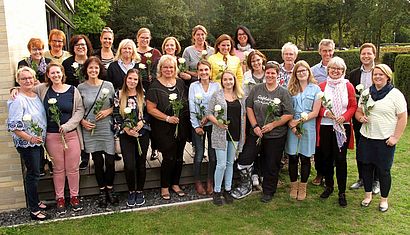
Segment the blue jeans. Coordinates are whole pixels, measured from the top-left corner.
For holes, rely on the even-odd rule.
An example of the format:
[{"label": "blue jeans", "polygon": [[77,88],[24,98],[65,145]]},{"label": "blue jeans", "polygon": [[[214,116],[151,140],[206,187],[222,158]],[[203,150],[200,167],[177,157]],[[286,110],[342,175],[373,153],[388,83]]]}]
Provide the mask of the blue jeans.
[{"label": "blue jeans", "polygon": [[204,126],[203,129],[205,133],[201,136],[196,133],[194,129],[193,128],[192,141],[195,147],[195,152],[193,168],[194,174],[194,178],[196,181],[200,180],[201,163],[202,163],[204,155],[205,147],[205,136],[207,137],[208,143],[208,156],[209,160],[208,165],[207,179],[209,180],[213,180],[215,169],[215,163],[216,157],[215,150],[212,148],[211,141],[212,125],[208,126]]},{"label": "blue jeans", "polygon": [[[233,164],[236,152],[232,141],[227,141],[227,150],[215,149],[217,161],[215,173],[214,179],[215,177],[214,190],[216,192],[221,192],[222,181],[224,180],[225,186],[226,187],[224,187],[226,191],[230,191],[231,190],[233,174]],[[235,145],[238,146],[238,142],[234,141]]]},{"label": "blue jeans", "polygon": [[29,147],[25,148],[17,147],[17,151],[19,152],[20,156],[23,160],[27,170],[25,180],[25,189],[27,197],[29,207],[31,212],[36,212],[40,210],[38,206],[39,201],[37,189],[40,175],[41,155],[42,146],[37,146],[35,147]]}]

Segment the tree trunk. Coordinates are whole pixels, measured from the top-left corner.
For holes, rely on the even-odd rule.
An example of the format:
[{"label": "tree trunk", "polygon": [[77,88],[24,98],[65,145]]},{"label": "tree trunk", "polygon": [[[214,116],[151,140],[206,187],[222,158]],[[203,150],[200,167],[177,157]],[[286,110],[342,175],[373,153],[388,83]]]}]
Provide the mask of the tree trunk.
[{"label": "tree trunk", "polygon": [[304,50],[307,50],[308,48],[307,39],[308,33],[308,29],[309,28],[305,27],[304,36]]}]

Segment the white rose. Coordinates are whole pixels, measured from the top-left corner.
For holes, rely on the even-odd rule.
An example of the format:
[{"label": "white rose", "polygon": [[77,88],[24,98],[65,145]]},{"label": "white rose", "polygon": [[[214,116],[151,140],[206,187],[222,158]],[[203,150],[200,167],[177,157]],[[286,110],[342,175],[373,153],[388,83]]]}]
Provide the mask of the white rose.
[{"label": "white rose", "polygon": [[179,64],[183,64],[187,61],[183,58],[179,58],[178,61]]},{"label": "white rose", "polygon": [[362,84],[358,84],[356,87],[357,91],[362,92],[360,91],[364,90],[364,85]]},{"label": "white rose", "polygon": [[152,57],[152,53],[148,53],[150,52],[144,54],[144,56],[148,59],[150,59]]},{"label": "white rose", "polygon": [[362,92],[362,96],[366,96],[369,95],[369,89],[367,89]]},{"label": "white rose", "polygon": [[249,84],[249,80],[247,79],[245,79],[244,82],[245,85],[248,85]]},{"label": "white rose", "polygon": [[124,108],[124,113],[126,114],[130,114],[132,111],[133,110],[129,107],[125,107],[127,108]]},{"label": "white rose", "polygon": [[52,105],[57,103],[57,99],[55,98],[51,98],[48,100],[48,104]]},{"label": "white rose", "polygon": [[245,51],[244,53],[245,57],[248,57],[250,53],[249,51]]},{"label": "white rose", "polygon": [[172,101],[177,99],[177,94],[175,93],[173,93],[169,95],[169,100],[171,100]]},{"label": "white rose", "polygon": [[219,105],[215,105],[214,110],[214,111],[218,112],[223,108]]},{"label": "white rose", "polygon": [[308,114],[306,112],[302,112],[301,114],[301,118],[304,122],[305,121],[308,119]]},{"label": "white rose", "polygon": [[146,65],[141,63],[138,65],[139,69],[146,69]]},{"label": "white rose", "polygon": [[103,87],[101,91],[103,95],[108,95],[110,91],[108,90],[110,89],[104,88]]},{"label": "white rose", "polygon": [[274,98],[273,101],[273,102],[275,105],[279,105],[281,102],[282,101],[278,98]]},{"label": "white rose", "polygon": [[317,95],[318,100],[319,99],[322,99],[324,95],[324,92],[319,92]]},{"label": "white rose", "polygon": [[195,98],[199,100],[202,100],[203,98],[202,94],[201,93],[197,93],[196,95],[195,93]]},{"label": "white rose", "polygon": [[79,66],[80,65],[76,62],[74,62],[71,66],[75,69],[77,69]]},{"label": "white rose", "polygon": [[32,120],[32,116],[29,114],[25,114],[24,116],[23,114],[22,120],[25,121],[31,121]]},{"label": "white rose", "polygon": [[203,51],[201,52],[202,56],[205,56],[209,53],[205,50],[201,50]]}]

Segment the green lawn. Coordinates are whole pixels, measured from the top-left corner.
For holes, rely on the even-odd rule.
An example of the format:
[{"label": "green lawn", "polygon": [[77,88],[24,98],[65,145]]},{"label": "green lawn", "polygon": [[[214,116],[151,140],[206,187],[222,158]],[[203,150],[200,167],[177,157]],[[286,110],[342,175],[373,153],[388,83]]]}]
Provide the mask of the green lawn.
[{"label": "green lawn", "polygon": [[[328,200],[320,200],[319,195],[323,190],[319,187],[308,185],[308,198],[302,202],[289,199],[287,186],[279,189],[271,203],[265,204],[259,202],[259,192],[243,200],[237,201],[232,205],[217,207],[210,202],[201,203],[185,206],[163,208],[149,211],[116,214],[30,226],[24,226],[16,228],[0,228],[0,234],[124,234],[279,234],[410,234],[410,199],[408,195],[410,187],[410,158],[408,158],[410,150],[410,124],[407,129],[396,150],[395,160],[392,171],[393,183],[390,195],[389,211],[381,214],[378,210],[379,195],[375,197],[369,208],[360,208],[360,202],[364,194],[362,189],[356,191],[348,190],[347,194],[348,208],[339,208],[336,191]],[[349,152],[348,174],[348,187],[356,180],[357,174],[353,152]]]}]

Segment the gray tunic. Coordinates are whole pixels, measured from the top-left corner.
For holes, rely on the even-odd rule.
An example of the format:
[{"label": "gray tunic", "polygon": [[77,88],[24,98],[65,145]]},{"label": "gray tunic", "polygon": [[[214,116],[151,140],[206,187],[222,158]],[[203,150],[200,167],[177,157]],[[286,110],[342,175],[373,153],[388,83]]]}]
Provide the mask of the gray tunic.
[{"label": "gray tunic", "polygon": [[[208,104],[208,108],[206,114],[209,115],[215,115],[214,107],[219,104],[225,112],[223,117],[226,121],[227,117],[227,104],[224,96],[223,89],[219,89],[218,91],[214,92]],[[227,142],[226,135],[227,135],[226,130],[220,128],[216,126],[212,128],[211,142],[212,140],[212,147],[215,149],[222,149],[226,150],[226,140]],[[239,99],[241,106],[241,129],[240,133],[241,133],[239,142],[238,147],[238,152],[241,152],[244,142],[245,138],[244,133],[245,135],[245,119],[244,117],[246,112],[244,99]]]},{"label": "gray tunic", "polygon": [[[98,92],[101,86],[92,86],[85,82],[78,85],[78,89],[82,97],[85,110],[84,115],[89,114],[84,118],[96,124],[93,135],[91,135],[91,131],[82,128],[85,150],[88,153],[92,153],[98,151],[103,151],[109,154],[114,154],[114,138],[113,133],[111,130],[111,126],[112,116],[110,115],[103,119],[96,122],[95,119],[95,114],[93,113],[95,105],[95,103],[90,112],[89,111],[95,100]],[[101,110],[105,110],[113,106],[112,105],[114,94],[114,88],[111,82],[104,81],[101,89],[106,88],[110,91],[107,98],[104,102],[104,104]],[[97,100],[98,100],[103,96],[102,91],[100,91]]]}]

